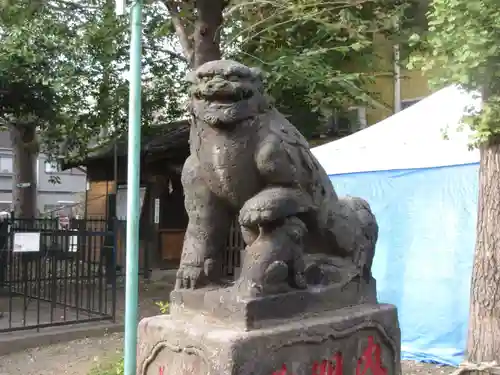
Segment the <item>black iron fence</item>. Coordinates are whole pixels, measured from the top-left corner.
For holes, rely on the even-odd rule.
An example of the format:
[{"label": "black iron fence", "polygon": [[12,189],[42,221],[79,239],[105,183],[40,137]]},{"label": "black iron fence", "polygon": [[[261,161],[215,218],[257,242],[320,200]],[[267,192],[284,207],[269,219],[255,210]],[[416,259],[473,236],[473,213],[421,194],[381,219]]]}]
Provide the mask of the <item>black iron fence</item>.
[{"label": "black iron fence", "polygon": [[0,222],[0,332],[43,328],[78,323],[107,320],[114,320],[116,305],[115,239],[112,225],[102,220],[73,220],[63,225],[56,219],[32,219],[10,218]]}]

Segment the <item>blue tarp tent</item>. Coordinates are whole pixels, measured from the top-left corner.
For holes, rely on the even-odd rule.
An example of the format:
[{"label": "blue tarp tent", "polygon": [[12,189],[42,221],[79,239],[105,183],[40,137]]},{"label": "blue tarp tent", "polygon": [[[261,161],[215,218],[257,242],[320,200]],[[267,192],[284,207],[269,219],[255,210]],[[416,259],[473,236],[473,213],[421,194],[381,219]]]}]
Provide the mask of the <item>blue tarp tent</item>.
[{"label": "blue tarp tent", "polygon": [[459,126],[467,108],[471,106],[478,108],[481,101],[451,85],[437,92],[408,108],[381,122],[342,139],[314,148],[313,152],[327,172],[339,195],[355,195],[368,200],[379,222],[380,231],[373,271],[377,281],[379,301],[395,304],[398,308],[402,334],[402,358],[456,365],[461,362],[466,342],[469,302],[469,292],[475,240],[475,227],[477,210],[479,154],[477,150],[468,151],[469,133]]}]

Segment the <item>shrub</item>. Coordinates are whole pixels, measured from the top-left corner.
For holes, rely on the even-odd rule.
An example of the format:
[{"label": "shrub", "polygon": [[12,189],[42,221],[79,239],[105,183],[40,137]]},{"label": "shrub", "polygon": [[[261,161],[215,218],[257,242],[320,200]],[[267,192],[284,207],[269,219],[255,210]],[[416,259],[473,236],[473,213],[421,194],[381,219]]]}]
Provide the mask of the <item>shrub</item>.
[{"label": "shrub", "polygon": [[114,362],[109,363],[103,366],[100,365],[95,368],[91,371],[89,375],[124,375],[124,362],[123,358],[120,358],[120,359]]}]

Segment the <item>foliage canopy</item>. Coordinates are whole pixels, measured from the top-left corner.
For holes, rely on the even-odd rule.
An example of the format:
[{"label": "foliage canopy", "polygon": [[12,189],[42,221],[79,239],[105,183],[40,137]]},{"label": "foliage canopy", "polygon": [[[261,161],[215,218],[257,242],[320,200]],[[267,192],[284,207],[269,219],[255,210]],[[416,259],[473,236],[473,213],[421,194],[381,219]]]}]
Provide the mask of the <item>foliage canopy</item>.
[{"label": "foliage canopy", "polygon": [[[63,144],[65,151],[84,155],[97,136],[104,134],[111,136],[123,130],[127,117],[128,93],[128,57],[129,29],[127,17],[117,18],[114,13],[114,0],[97,0],[81,5],[76,2],[57,0],[41,2],[22,1],[4,2],[0,8],[0,33],[2,40],[0,47],[0,82],[3,94],[0,98],[0,106],[10,109],[1,113],[2,125],[10,126],[23,122],[28,118],[36,127],[41,136],[42,150],[50,155],[58,154]],[[154,121],[167,122],[180,116],[182,112],[179,100],[184,67],[182,57],[163,48],[171,41],[171,34],[166,30],[162,20],[168,16],[164,7],[153,4],[146,8],[145,15],[146,24],[143,55],[144,63],[143,122],[148,125]]]},{"label": "foliage canopy", "polygon": [[[496,0],[433,0],[428,13],[429,31],[422,44],[423,48],[421,55],[412,60],[412,64],[420,66],[424,69],[431,72],[434,85],[441,86],[452,84],[458,84],[469,90],[475,90],[483,96],[483,106],[480,113],[473,113],[470,119],[470,123],[477,134],[476,145],[494,140],[500,135],[500,65],[500,8]],[[421,40],[415,34],[412,39],[417,42]]]},{"label": "foliage canopy", "polygon": [[[97,137],[109,137],[124,130],[127,120],[128,86],[127,82],[129,30],[128,17],[115,17],[113,0],[94,0],[83,3],[70,0],[31,1],[27,0],[4,0],[0,5],[0,32],[3,42],[0,48],[0,83],[12,101],[20,85],[43,90],[31,98],[19,98],[26,102],[17,108],[16,119],[35,118],[42,142],[42,151],[51,155],[61,152],[60,144],[64,143],[64,151],[84,155]],[[413,0],[399,3],[380,0],[339,0],[332,2],[295,0],[213,1],[219,5],[224,17],[224,27],[219,28],[224,55],[262,68],[269,73],[269,91],[286,114],[308,134],[326,117],[339,108],[360,103],[382,104],[364,88],[364,84],[372,78],[379,58],[372,42],[375,34],[397,37],[400,33],[396,26],[407,21],[406,13]],[[194,49],[199,48],[193,39],[201,12],[194,1],[160,0],[144,2],[143,56],[144,75],[143,96],[143,127],[156,123],[167,123],[182,116],[183,80],[185,72],[193,63]],[[3,123],[15,123],[14,119],[3,111]],[[36,96],[39,103],[26,104]],[[42,108],[44,113],[35,112],[35,108]]]},{"label": "foliage canopy", "polygon": [[261,0],[254,2],[236,2],[227,12],[234,16],[238,26],[233,28],[233,33],[229,37],[229,44],[236,44],[234,55],[251,65],[257,65],[269,72],[270,92],[280,105],[280,109],[296,118],[299,124],[312,120],[311,115],[318,114],[322,117],[330,117],[334,111],[349,106],[363,104],[382,105],[376,96],[366,91],[366,83],[372,80],[374,73],[382,70],[380,52],[374,42],[374,36],[379,35],[394,37],[398,31],[397,26],[404,17],[404,11],[407,5],[377,0],[351,1],[341,0],[332,2],[293,0]]}]

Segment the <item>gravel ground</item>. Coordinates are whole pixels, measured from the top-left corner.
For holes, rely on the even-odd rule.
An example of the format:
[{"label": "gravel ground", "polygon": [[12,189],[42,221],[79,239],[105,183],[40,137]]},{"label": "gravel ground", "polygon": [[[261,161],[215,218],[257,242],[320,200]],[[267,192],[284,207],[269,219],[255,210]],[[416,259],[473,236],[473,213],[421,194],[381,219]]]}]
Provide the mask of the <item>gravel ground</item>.
[{"label": "gravel ground", "polygon": [[90,371],[100,363],[107,363],[117,357],[122,347],[122,334],[114,334],[106,337],[92,338],[39,348],[28,350],[24,352],[11,354],[4,357],[0,357],[0,375],[88,375]]},{"label": "gravel ground", "polygon": [[[11,354],[0,358],[0,375],[88,375],[91,370],[97,366],[109,363],[119,357],[123,344],[123,336],[122,333],[80,340],[44,347],[31,349],[23,352]],[[156,285],[152,286],[142,285],[140,295],[140,316],[147,316],[159,314],[158,308],[154,303],[158,300],[167,300],[169,291],[168,287]],[[403,375],[450,375],[455,368],[405,361],[403,361]],[[118,305],[118,315],[123,314],[123,300]]]},{"label": "gravel ground", "polygon": [[[89,371],[100,363],[108,363],[116,358],[123,347],[123,334],[119,333],[100,337],[89,338],[55,345],[30,349],[23,352],[15,353],[5,356],[0,356],[0,375],[88,375]],[[139,313],[141,317],[156,315],[160,313],[159,308],[154,302],[159,301],[167,301],[173,285],[169,283],[163,284],[140,284]],[[120,290],[117,294],[117,319],[123,318],[124,310],[124,291]]]}]

